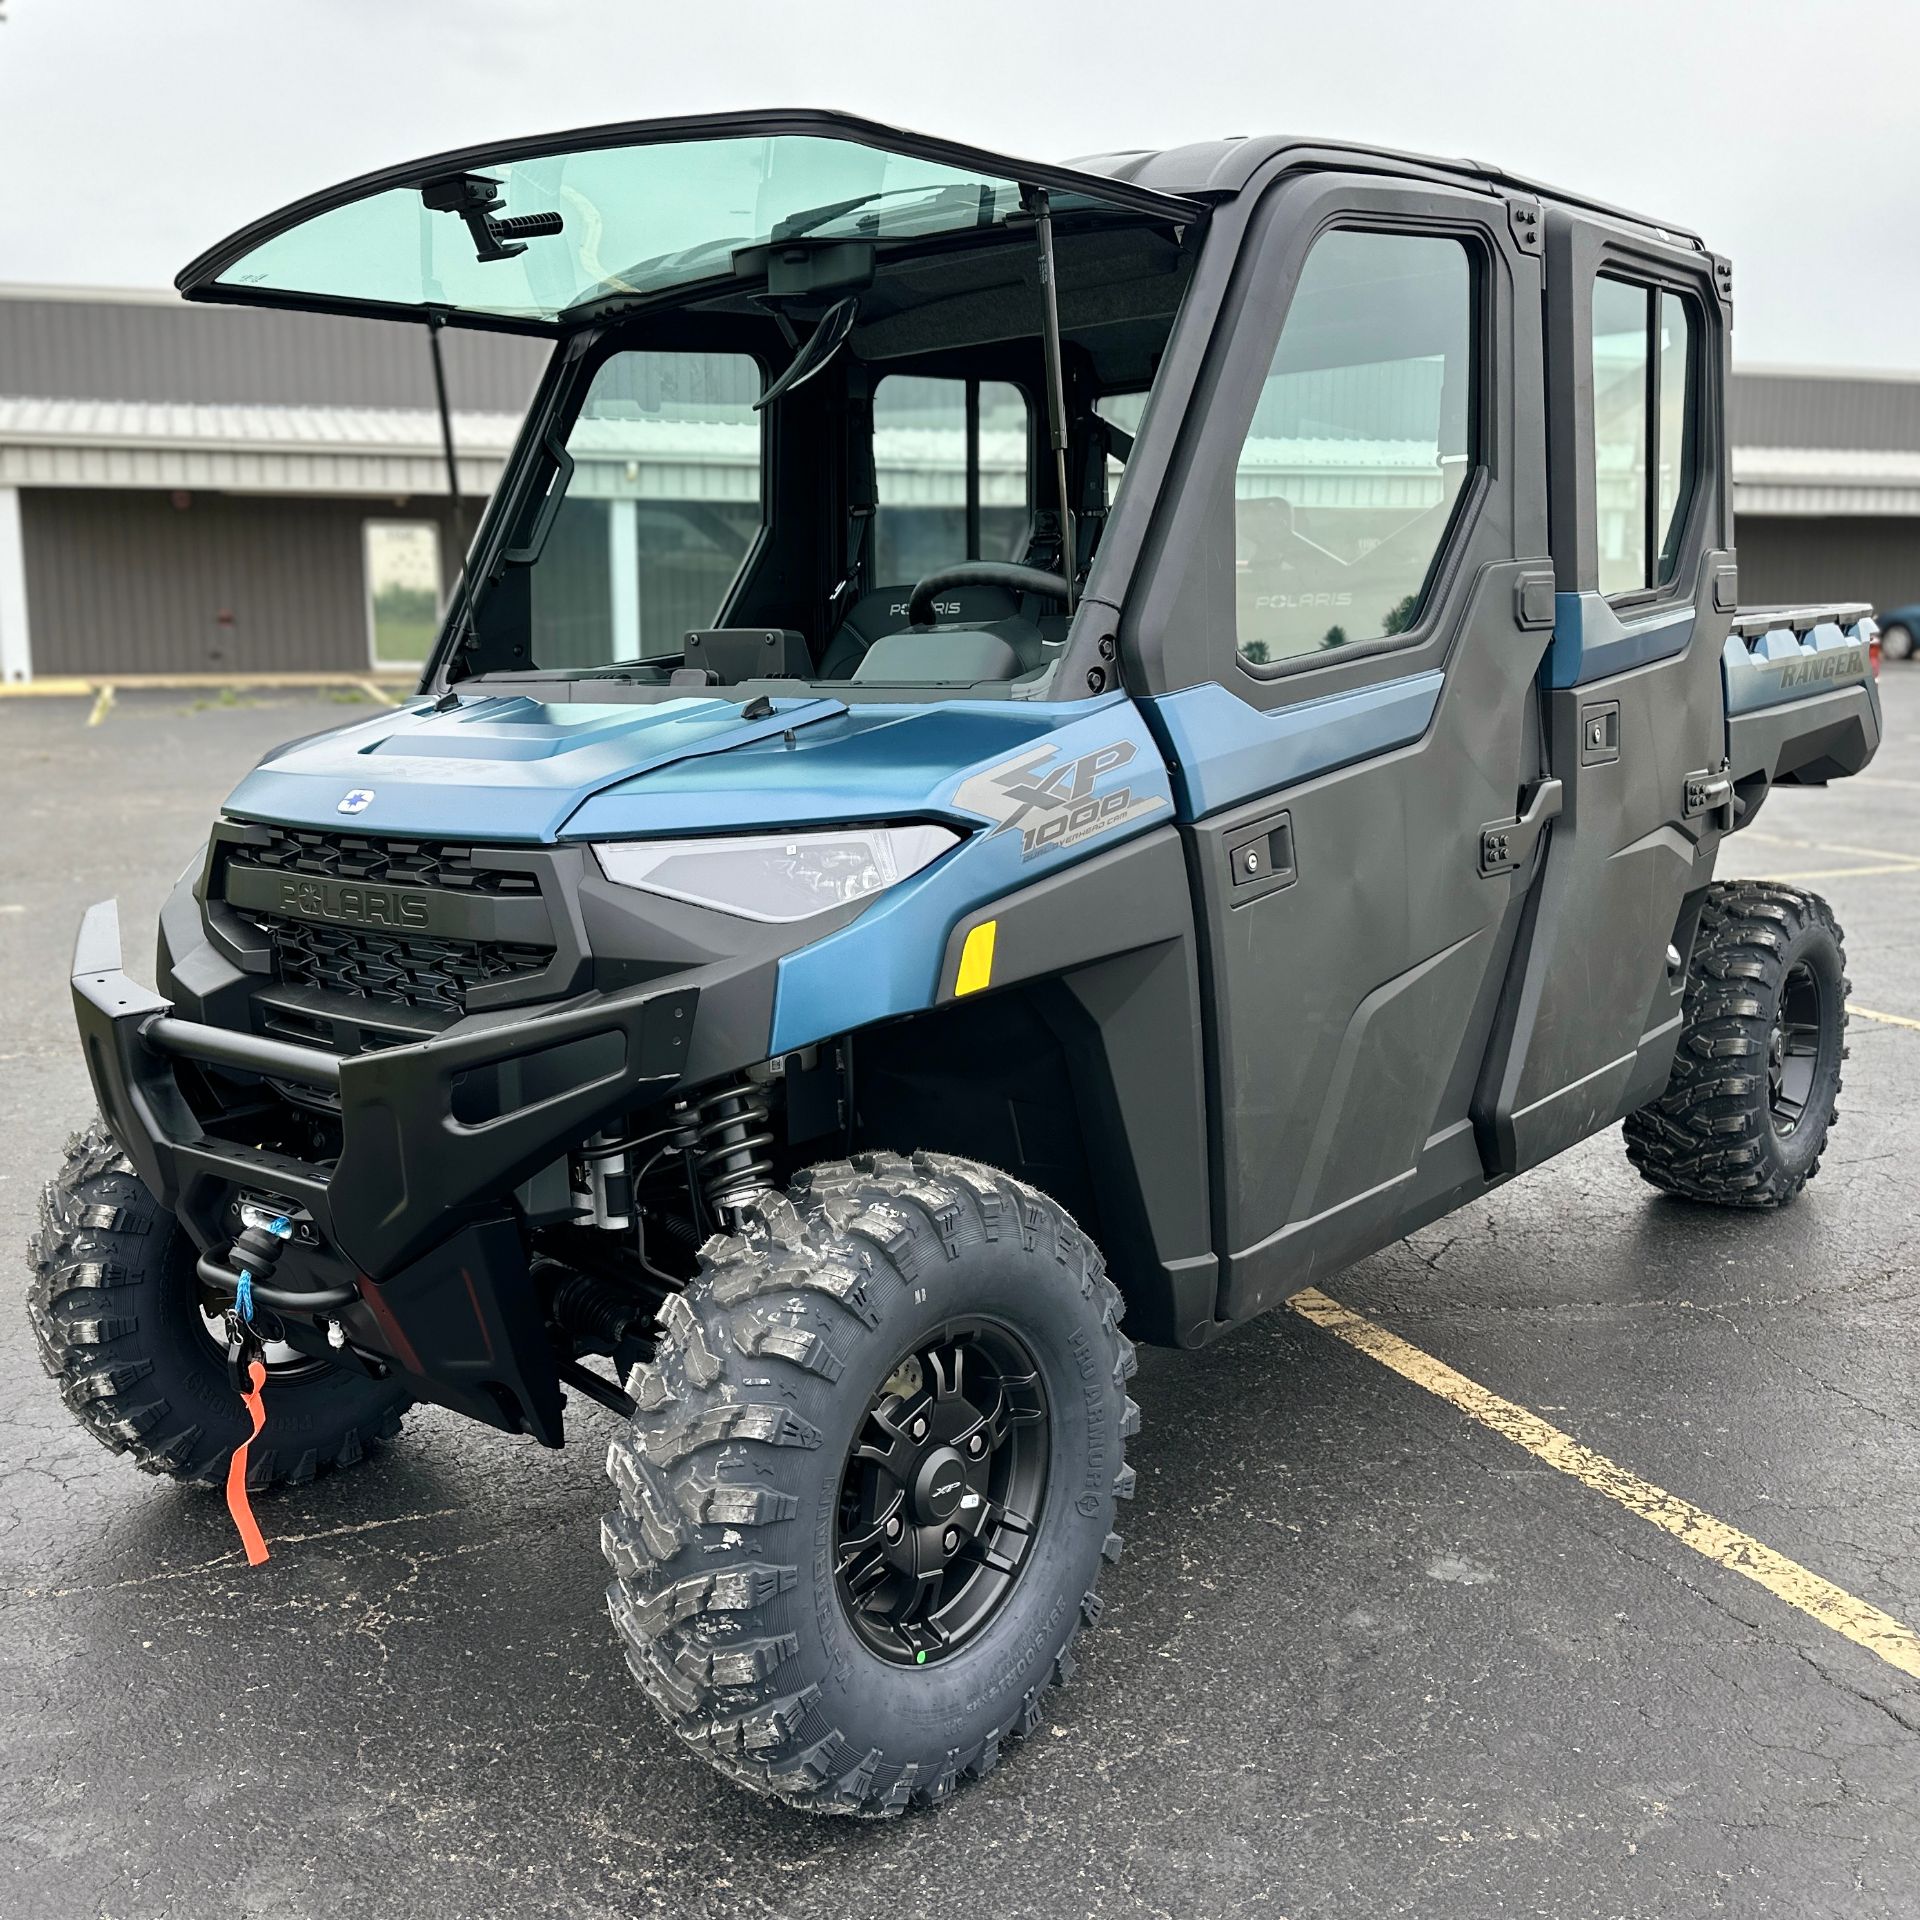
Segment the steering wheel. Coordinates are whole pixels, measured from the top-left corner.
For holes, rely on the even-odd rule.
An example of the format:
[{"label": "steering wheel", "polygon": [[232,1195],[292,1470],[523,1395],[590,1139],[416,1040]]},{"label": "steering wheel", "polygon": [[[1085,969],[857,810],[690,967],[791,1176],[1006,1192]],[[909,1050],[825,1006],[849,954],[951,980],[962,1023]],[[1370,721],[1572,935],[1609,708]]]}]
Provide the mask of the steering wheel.
[{"label": "steering wheel", "polygon": [[1014,563],[986,561],[966,561],[935,570],[918,580],[906,604],[909,623],[916,628],[936,625],[933,601],[942,592],[955,587],[971,585],[996,586],[1015,593],[1037,593],[1064,600],[1070,592],[1066,579],[1060,574]]}]

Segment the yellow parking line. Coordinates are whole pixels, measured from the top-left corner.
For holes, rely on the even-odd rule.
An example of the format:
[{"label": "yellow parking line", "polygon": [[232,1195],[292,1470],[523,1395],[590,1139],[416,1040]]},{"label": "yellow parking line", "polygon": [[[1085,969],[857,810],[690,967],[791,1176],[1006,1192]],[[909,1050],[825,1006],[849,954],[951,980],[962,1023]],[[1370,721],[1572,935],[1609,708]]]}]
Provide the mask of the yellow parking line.
[{"label": "yellow parking line", "polygon": [[1728,1524],[1637,1475],[1520,1406],[1502,1398],[1385,1329],[1310,1287],[1292,1296],[1288,1306],[1319,1327],[1421,1388],[1452,1404],[1480,1424],[1667,1533],[1706,1558],[1742,1576],[1911,1677],[1920,1679],[1920,1635],[1898,1620]]},{"label": "yellow parking line", "polygon": [[1754,829],[1743,830],[1741,838],[1753,843],[1859,856],[1874,860],[1920,864],[1920,853],[1903,854],[1896,850],[1845,843],[1831,843],[1803,837],[1771,833]]},{"label": "yellow parking line", "polygon": [[1846,868],[1784,871],[1769,871],[1762,875],[1738,875],[1734,877],[1793,882],[1897,874],[1920,874],[1920,861],[1902,861],[1897,864],[1865,865]]},{"label": "yellow parking line", "polygon": [[1920,1031],[1920,1019],[1907,1016],[1868,1009],[1849,1002],[1847,1009],[1849,1015]]}]

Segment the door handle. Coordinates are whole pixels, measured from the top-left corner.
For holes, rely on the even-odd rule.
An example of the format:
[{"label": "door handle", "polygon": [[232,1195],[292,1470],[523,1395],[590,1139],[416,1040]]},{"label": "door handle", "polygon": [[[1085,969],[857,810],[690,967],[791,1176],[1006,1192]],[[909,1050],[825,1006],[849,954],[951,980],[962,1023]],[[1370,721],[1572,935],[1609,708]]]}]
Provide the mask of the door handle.
[{"label": "door handle", "polygon": [[1488,824],[1481,830],[1479,869],[1484,878],[1515,870],[1529,860],[1547,823],[1563,811],[1563,782],[1552,778],[1539,781],[1531,792],[1522,811],[1513,819]]}]

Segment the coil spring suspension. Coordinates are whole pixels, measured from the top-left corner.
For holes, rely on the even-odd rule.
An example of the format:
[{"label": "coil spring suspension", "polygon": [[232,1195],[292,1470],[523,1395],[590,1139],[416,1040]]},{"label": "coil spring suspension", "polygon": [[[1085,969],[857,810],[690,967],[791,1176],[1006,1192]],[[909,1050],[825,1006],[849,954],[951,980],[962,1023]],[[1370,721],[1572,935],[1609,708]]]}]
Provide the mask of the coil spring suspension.
[{"label": "coil spring suspension", "polygon": [[702,1193],[716,1215],[726,1220],[773,1186],[771,1107],[765,1096],[749,1082],[742,1082],[685,1104],[678,1112],[680,1126],[674,1144],[688,1154]]}]

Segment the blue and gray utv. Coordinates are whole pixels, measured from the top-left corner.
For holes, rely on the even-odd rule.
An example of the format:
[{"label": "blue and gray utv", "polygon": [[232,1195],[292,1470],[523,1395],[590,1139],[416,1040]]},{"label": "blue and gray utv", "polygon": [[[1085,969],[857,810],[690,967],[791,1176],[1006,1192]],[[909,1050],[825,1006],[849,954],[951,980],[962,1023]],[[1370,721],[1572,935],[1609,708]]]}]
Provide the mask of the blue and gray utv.
[{"label": "blue and gray utv", "polygon": [[1840,929],[1813,894],[1713,877],[1719,849],[1781,782],[1817,786],[1866,764],[1881,732],[1866,608],[1739,609],[1724,425],[1731,270],[1689,234],[1482,167],[1273,137],[1036,165],[819,111],[659,120],[434,157],[323,192],[232,237],[181,275],[186,297],[534,334],[553,352],[420,682],[400,709],[277,750],[240,784],[162,915],[155,991],[125,974],[113,906],[86,916],[72,984],[102,1124],[73,1143],[34,1249],[33,1323],[73,1413],[105,1444],[178,1479],[281,1484],[356,1461],[421,1400],[557,1446],[589,1402],[613,1414],[610,1607],[635,1675],[673,1727],[732,1779],[821,1811],[884,1812],[941,1800],[1035,1725],[1118,1549],[1135,1339],[1192,1348],[1613,1123],[1655,1187],[1729,1208],[1777,1208],[1816,1172],[1839,1090],[1846,1013]]}]

